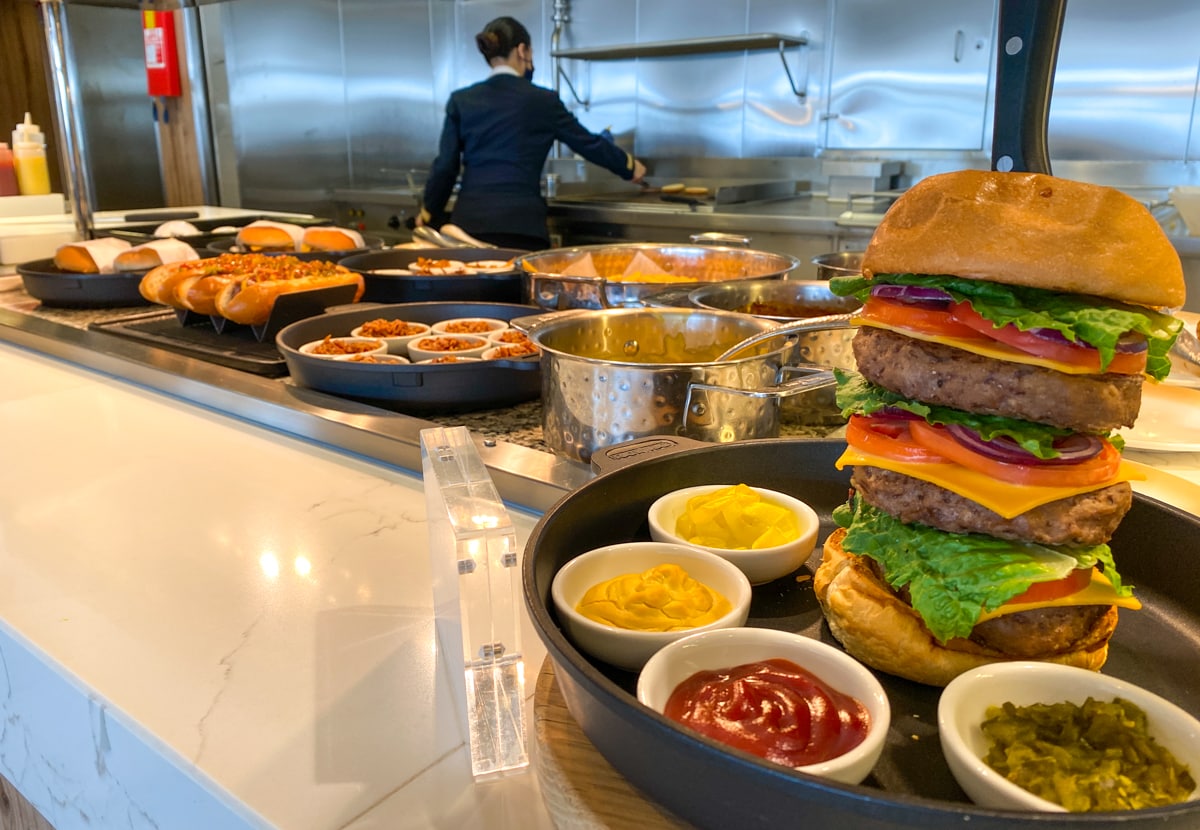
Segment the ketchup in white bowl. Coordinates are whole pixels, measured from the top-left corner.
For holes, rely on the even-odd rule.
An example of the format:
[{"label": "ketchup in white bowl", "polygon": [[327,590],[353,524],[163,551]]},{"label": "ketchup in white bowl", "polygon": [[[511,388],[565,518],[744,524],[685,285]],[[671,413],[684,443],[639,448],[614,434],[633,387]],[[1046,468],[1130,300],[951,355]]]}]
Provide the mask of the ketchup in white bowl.
[{"label": "ketchup in white bowl", "polygon": [[890,723],[890,705],[882,686],[870,671],[840,649],[800,634],[763,628],[747,627],[700,632],[666,645],[647,661],[637,681],[637,700],[699,735],[798,771],[852,784],[859,783],[869,774],[882,753]]}]

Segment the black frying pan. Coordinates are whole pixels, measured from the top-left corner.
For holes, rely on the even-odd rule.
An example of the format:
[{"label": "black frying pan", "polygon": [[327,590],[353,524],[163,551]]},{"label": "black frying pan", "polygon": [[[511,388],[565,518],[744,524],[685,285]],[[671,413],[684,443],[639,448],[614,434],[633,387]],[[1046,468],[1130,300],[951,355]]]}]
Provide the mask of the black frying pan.
[{"label": "black frying pan", "polygon": [[[716,483],[741,482],[791,493],[812,505],[821,518],[820,541],[834,528],[830,512],[846,500],[850,473],[837,471],[833,464],[845,446],[844,441],[770,440],[715,446],[656,436],[596,453],[603,474],[562,499],[541,518],[526,546],[523,565],[525,599],[535,628],[546,646],[568,709],[597,749],[641,791],[698,827],[778,830],[783,827],[949,830],[998,830],[1057,827],[1097,830],[1171,830],[1200,827],[1200,802],[1119,814],[1047,814],[989,810],[972,805],[954,780],[942,755],[936,729],[936,708],[940,690],[878,673],[892,704],[892,725],[885,751],[873,774],[861,786],[843,785],[779,767],[691,733],[635,700],[636,675],[601,663],[575,648],[559,627],[550,596],[552,577],[565,562],[586,550],[618,542],[649,539],[646,512],[656,498],[677,488]],[[1103,672],[1138,683],[1200,717],[1200,519],[1151,499],[1136,495],[1133,506],[1111,542],[1116,561],[1144,604],[1142,611],[1123,613]],[[836,646],[816,602],[810,582],[791,576],[754,588],[749,624],[798,632]],[[820,545],[800,573],[811,576],[821,559]],[[695,447],[666,454],[654,448]],[[641,460],[611,469],[627,457]]]},{"label": "black frying pan", "polygon": [[363,275],[365,283],[364,302],[396,303],[437,301],[466,301],[508,303],[523,303],[523,286],[521,273],[515,266],[509,271],[458,276],[427,276],[378,274],[377,270],[406,269],[419,258],[456,260],[468,263],[483,260],[510,260],[529,252],[500,248],[434,248],[430,249],[395,249],[358,255],[341,260],[342,265]]},{"label": "black frying pan", "polygon": [[65,271],[55,266],[53,257],[24,263],[17,266],[17,272],[22,278],[26,292],[46,306],[66,308],[101,308],[141,306],[150,304],[141,295],[138,289],[145,271],[115,273],[85,274]]},{"label": "black frying pan", "polygon": [[302,320],[283,328],[275,339],[293,380],[302,386],[408,413],[451,413],[509,406],[536,398],[541,394],[540,360],[527,358],[438,365],[399,364],[373,365],[334,361],[301,353],[298,347],[327,335],[344,336],[366,321],[379,318],[398,319],[429,324],[456,317],[482,317],[509,320],[539,311],[531,306],[497,303],[432,302],[389,305],[377,305],[332,312]]}]

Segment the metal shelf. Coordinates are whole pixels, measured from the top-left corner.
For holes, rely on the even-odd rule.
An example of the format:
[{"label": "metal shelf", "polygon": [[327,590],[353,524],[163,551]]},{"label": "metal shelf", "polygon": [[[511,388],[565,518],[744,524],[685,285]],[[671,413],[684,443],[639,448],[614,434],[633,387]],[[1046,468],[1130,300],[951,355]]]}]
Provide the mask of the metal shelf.
[{"label": "metal shelf", "polygon": [[736,35],[631,44],[563,49],[552,51],[551,57],[594,61],[681,56],[752,50],[779,49],[807,45],[808,38],[770,33],[756,33],[743,35]]}]

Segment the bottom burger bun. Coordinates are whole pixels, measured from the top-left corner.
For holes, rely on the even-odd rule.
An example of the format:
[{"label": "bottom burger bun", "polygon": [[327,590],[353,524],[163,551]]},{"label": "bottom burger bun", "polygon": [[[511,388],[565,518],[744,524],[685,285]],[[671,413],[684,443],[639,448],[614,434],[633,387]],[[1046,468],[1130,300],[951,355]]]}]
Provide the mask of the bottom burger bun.
[{"label": "bottom burger bun", "polygon": [[[876,577],[866,560],[842,550],[841,542],[846,530],[838,529],[831,534],[824,546],[822,562],[814,576],[814,590],[832,632],[849,654],[875,669],[933,686],[943,686],[959,675],[978,666],[1017,658],[964,639],[954,639],[945,644],[939,643],[928,630],[917,613]],[[1113,607],[1098,619],[1088,647],[1041,657],[1041,661],[1099,670],[1107,659],[1108,643],[1117,623],[1117,609]]]}]

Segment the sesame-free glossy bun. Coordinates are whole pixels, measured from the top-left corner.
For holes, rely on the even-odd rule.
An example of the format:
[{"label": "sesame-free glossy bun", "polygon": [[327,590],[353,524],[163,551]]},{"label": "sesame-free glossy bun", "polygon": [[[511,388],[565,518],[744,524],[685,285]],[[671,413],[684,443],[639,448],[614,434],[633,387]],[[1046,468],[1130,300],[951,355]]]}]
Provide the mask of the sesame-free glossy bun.
[{"label": "sesame-free glossy bun", "polygon": [[[814,590],[832,632],[849,654],[872,668],[929,685],[944,686],[960,674],[982,665],[1015,658],[965,639],[955,639],[944,645],[938,642],[923,624],[915,611],[875,577],[868,564],[860,557],[844,551],[840,543],[846,532],[839,528],[831,534],[824,546],[822,562],[813,577]],[[1107,659],[1108,643],[1117,622],[1117,610],[1114,606],[1096,624],[1098,643],[1089,648],[1045,656],[1042,661],[1099,670]]]},{"label": "sesame-free glossy bun", "polygon": [[864,276],[899,273],[946,275],[1102,297],[1145,306],[1176,307],[1184,305],[1185,287],[1180,258],[1156,220],[1140,202],[1112,188],[1033,173],[965,170],[926,177],[900,196],[888,211],[870,241],[863,260]]}]

